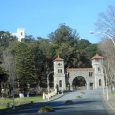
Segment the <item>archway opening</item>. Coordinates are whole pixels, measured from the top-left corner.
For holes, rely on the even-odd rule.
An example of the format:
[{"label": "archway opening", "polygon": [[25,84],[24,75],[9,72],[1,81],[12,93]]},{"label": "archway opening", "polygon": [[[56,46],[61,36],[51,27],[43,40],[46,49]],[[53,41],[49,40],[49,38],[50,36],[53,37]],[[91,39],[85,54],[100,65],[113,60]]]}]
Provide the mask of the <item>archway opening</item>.
[{"label": "archway opening", "polygon": [[72,83],[73,89],[86,89],[86,82],[85,78],[81,76],[76,76],[78,77],[75,77]]},{"label": "archway opening", "polygon": [[101,79],[99,79],[99,86],[103,85],[101,83]]},{"label": "archway opening", "polygon": [[89,85],[91,90],[93,89],[93,83],[91,81]]}]

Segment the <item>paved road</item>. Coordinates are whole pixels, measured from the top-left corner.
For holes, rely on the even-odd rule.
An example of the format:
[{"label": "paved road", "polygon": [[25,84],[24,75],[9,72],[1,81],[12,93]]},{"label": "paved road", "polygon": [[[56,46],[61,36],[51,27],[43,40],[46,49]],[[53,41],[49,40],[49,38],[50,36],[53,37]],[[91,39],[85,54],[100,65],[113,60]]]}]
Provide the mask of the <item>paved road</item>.
[{"label": "paved road", "polygon": [[[74,101],[75,105],[71,105],[67,107],[65,107],[64,105],[65,109],[59,111],[62,113],[58,113],[55,115],[71,115],[69,114],[76,115],[87,115],[91,114],[96,115],[108,115],[108,113],[105,108],[105,106],[102,100],[102,95],[101,90],[97,90],[93,91],[94,90],[91,90],[87,91],[76,91],[68,94],[64,96],[63,97],[56,100],[54,101],[63,101],[70,100],[70,99]],[[75,98],[79,96],[82,96],[80,97],[82,98],[78,99]],[[63,106],[60,106],[59,108],[63,108]]]},{"label": "paved road", "polygon": [[[83,91],[78,90],[80,91],[76,91],[68,93],[61,97],[55,100],[48,102],[37,103],[30,106],[28,106],[24,108],[23,109],[18,111],[16,113],[12,113],[9,115],[40,115],[38,114],[43,115],[109,115],[105,108],[105,106],[101,98],[101,90],[97,90],[93,91],[93,90],[86,91],[82,90]],[[45,105],[49,105],[52,106],[55,110],[55,112],[45,113],[40,114],[40,113],[37,112],[40,107]],[[72,100],[73,102],[73,104],[69,105],[65,104],[66,99],[67,100]],[[82,98],[77,98],[80,96]],[[8,113],[6,114],[8,115]]]}]

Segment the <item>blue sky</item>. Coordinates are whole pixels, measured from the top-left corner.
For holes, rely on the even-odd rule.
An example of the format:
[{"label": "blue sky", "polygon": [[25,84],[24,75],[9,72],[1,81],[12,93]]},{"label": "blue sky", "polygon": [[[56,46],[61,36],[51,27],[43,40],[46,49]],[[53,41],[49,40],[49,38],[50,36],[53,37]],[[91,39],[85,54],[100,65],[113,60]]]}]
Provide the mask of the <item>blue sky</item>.
[{"label": "blue sky", "polygon": [[90,35],[89,31],[91,31],[95,30],[95,24],[97,21],[99,13],[104,12],[106,11],[108,6],[112,5],[115,6],[115,0],[0,0],[0,30],[12,32],[16,32],[17,28],[23,27],[25,30],[27,35],[32,35],[35,37],[39,36],[47,38],[48,34],[49,34],[57,29],[59,25],[64,23],[69,26],[73,29],[76,29],[82,39],[88,39],[90,42],[95,43],[99,41],[99,38],[95,37],[94,35]]}]

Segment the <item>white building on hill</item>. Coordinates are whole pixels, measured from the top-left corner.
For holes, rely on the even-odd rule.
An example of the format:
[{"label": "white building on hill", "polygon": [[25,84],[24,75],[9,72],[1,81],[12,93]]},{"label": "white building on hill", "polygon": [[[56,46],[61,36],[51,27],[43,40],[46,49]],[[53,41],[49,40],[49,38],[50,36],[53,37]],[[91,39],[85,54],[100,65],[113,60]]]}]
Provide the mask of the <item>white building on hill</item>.
[{"label": "white building on hill", "polygon": [[16,33],[11,33],[12,35],[17,37],[19,42],[21,42],[23,38],[24,40],[25,36],[25,32],[24,28],[18,28]]}]

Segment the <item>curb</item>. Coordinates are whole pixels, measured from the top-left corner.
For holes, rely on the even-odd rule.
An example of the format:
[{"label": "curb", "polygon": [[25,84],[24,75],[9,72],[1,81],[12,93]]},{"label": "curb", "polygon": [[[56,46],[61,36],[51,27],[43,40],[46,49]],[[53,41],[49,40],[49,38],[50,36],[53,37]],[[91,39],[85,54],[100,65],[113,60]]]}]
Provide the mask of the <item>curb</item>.
[{"label": "curb", "polygon": [[49,102],[50,102],[58,99],[64,96],[65,94],[62,95],[61,93],[59,97],[55,97],[58,95],[56,95],[53,97],[49,99],[49,101],[47,99],[41,102]]},{"label": "curb", "polygon": [[66,94],[62,94],[58,97],[50,100],[51,101],[53,101],[58,99],[64,96]]},{"label": "curb", "polygon": [[57,94],[60,96],[53,99],[53,97],[49,100],[51,101],[47,101],[49,102],[54,101],[60,98],[69,93],[71,92],[67,92],[62,94]]}]

